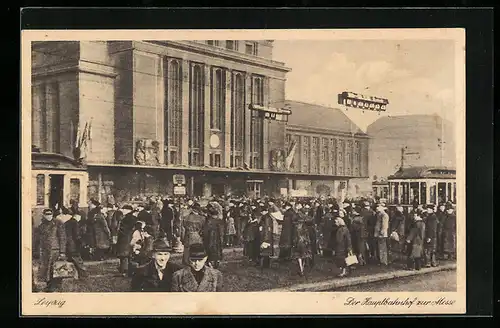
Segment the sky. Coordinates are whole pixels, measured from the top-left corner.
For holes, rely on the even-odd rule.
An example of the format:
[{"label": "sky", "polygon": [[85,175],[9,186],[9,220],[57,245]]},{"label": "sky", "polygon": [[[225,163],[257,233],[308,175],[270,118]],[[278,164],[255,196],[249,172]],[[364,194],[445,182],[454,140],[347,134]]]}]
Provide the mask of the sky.
[{"label": "sky", "polygon": [[389,100],[387,111],[381,114],[354,108],[344,111],[362,130],[366,131],[367,126],[384,115],[436,114],[454,123],[455,117],[455,74],[454,63],[455,45],[453,41],[445,40],[392,40],[278,40],[274,41],[273,59],[284,63],[293,70],[287,74],[286,99],[308,102],[338,108],[337,95],[344,91],[356,92],[365,95],[385,98]]}]

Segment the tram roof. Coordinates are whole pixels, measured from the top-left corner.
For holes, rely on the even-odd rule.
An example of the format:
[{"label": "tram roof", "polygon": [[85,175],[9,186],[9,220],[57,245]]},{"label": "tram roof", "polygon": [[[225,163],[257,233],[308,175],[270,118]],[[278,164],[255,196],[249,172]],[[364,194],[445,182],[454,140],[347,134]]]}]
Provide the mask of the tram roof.
[{"label": "tram roof", "polygon": [[441,179],[456,179],[456,169],[447,167],[437,167],[417,166],[400,169],[392,175],[388,177],[388,180],[403,179],[417,179],[421,178]]},{"label": "tram roof", "polygon": [[31,152],[31,164],[33,170],[46,170],[50,169],[67,170],[71,170],[86,171],[86,167],[75,160],[71,158],[61,154],[56,153],[40,152]]}]

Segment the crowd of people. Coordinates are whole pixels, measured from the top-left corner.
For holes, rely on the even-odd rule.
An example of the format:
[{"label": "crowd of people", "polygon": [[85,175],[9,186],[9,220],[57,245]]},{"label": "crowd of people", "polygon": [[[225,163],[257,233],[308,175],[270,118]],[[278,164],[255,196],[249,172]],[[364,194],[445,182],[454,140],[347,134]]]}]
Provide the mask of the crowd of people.
[{"label": "crowd of people", "polygon": [[[205,202],[197,199],[166,197],[151,197],[139,203],[102,205],[95,199],[90,200],[87,215],[73,202],[69,208],[46,209],[36,233],[36,255],[40,260],[39,278],[48,282],[47,291],[60,289],[61,280],[51,278],[50,265],[58,259],[73,262],[80,278],[87,276],[84,260],[101,260],[111,257],[119,258],[118,273],[132,278],[131,291],[220,291],[222,287],[222,274],[218,269],[223,258],[223,247],[243,247],[243,256],[258,267],[269,268],[272,261],[296,263],[297,273],[302,276],[313,267],[318,256],[329,258],[339,269],[339,277],[345,277],[353,267],[345,259],[355,257],[358,266],[371,265],[385,266],[397,261],[405,263],[408,270],[419,270],[423,267],[437,266],[440,259],[454,259],[456,250],[456,219],[454,205],[450,203],[424,206],[416,204],[410,209],[399,206],[389,209],[383,201],[370,199],[345,200],[341,203],[334,198],[284,199],[263,198],[259,199],[217,197]],[[169,261],[171,252],[183,252],[182,266]]]}]

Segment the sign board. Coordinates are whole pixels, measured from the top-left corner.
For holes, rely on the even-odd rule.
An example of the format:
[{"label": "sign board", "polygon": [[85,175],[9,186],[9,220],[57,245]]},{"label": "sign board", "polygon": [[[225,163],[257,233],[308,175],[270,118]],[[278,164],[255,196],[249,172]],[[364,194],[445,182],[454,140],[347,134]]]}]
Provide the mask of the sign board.
[{"label": "sign board", "polygon": [[186,180],[185,175],[181,174],[176,174],[174,175],[173,176],[173,183],[179,185],[184,185],[186,184]]},{"label": "sign board", "polygon": [[338,103],[345,106],[349,107],[358,108],[365,110],[380,111],[386,111],[387,106],[389,103],[388,99],[376,97],[363,95],[351,92],[343,92],[338,95]]},{"label": "sign board", "polygon": [[288,189],[286,188],[280,188],[280,195],[286,197],[288,194]]},{"label": "sign board", "polygon": [[303,189],[295,190],[291,189],[293,190],[290,190],[290,196],[293,197],[307,197],[308,195],[308,194],[307,190]]},{"label": "sign board", "polygon": [[185,186],[174,186],[174,195],[184,195],[186,194],[186,190]]},{"label": "sign board", "polygon": [[255,104],[250,104],[250,106],[249,106],[251,110],[258,111],[261,118],[271,120],[283,122],[288,122],[288,118],[292,113],[292,111],[288,109],[284,108],[279,108],[267,107]]}]

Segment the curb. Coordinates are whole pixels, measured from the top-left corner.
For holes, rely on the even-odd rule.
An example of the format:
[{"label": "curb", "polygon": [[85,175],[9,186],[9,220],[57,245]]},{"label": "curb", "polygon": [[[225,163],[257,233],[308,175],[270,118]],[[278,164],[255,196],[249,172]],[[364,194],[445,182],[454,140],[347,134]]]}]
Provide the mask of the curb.
[{"label": "curb", "polygon": [[317,283],[298,284],[288,287],[264,290],[267,292],[290,292],[303,291],[312,292],[331,291],[338,288],[353,286],[388,280],[408,277],[444,271],[456,270],[456,264],[447,264],[439,267],[424,268],[419,271],[415,271],[401,270],[365,276],[346,278],[343,279],[339,278],[332,280],[316,282]]},{"label": "curb", "polygon": [[[84,265],[87,266],[93,266],[105,264],[116,264],[120,263],[118,258],[114,258],[112,259],[108,259],[101,261],[84,261]],[[244,248],[238,247],[240,248],[229,248],[223,249],[223,254],[233,253],[242,252]],[[182,258],[183,254],[184,253],[171,253],[171,258],[173,259],[178,258]]]}]

